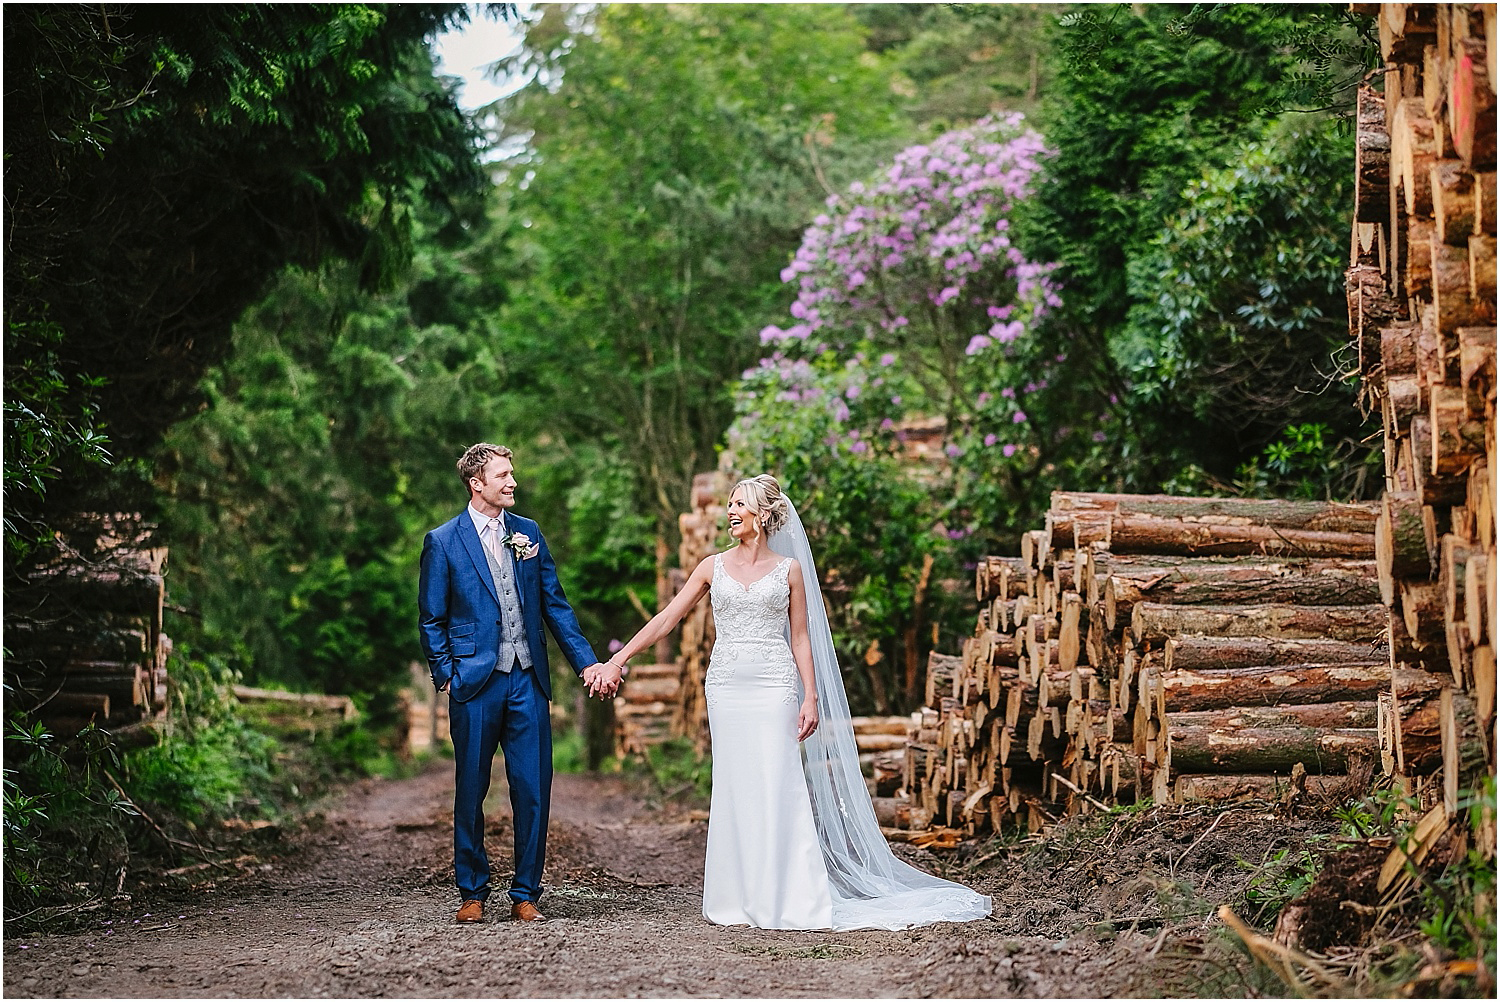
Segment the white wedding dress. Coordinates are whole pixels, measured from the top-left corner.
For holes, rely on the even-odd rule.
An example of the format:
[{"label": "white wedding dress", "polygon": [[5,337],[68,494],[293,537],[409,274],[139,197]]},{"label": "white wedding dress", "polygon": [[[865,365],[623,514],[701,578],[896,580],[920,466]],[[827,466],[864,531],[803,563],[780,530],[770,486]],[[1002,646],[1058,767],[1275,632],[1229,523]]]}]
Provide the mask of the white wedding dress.
[{"label": "white wedding dress", "polygon": [[[802,686],[789,645],[789,556],[766,575],[746,585],[734,579],[715,555],[710,593],[717,636],[704,682],[712,742],[712,788],[703,895],[703,916],[716,924],[778,929],[899,929],[940,921],[968,921],[989,915],[991,900],[958,884],[936,878],[895,859],[880,832],[859,769],[847,704],[809,554],[798,557],[809,588],[809,614],[821,716],[819,730],[800,746],[796,737]],[[805,538],[793,508],[792,529],[805,552]],[[786,540],[780,532],[771,541],[773,550],[787,553]]]}]

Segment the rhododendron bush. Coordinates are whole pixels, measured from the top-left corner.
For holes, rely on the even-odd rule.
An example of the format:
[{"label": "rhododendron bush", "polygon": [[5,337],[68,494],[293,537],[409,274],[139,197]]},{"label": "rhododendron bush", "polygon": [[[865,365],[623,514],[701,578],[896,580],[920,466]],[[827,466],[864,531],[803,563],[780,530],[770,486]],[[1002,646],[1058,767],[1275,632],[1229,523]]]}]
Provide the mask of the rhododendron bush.
[{"label": "rhododendron bush", "polygon": [[[947,418],[946,473],[959,489],[975,476],[997,477],[1030,470],[1040,452],[1041,431],[1032,415],[1059,357],[1041,358],[1027,336],[1059,301],[1049,265],[1029,260],[1011,238],[1011,212],[1027,195],[1046,154],[1041,137],[1016,115],[988,119],[905,150],[873,178],[829,199],[780,277],[797,291],[787,324],[767,326],[759,335],[768,355],[744,375],[730,445],[743,467],[763,465],[820,479],[840,460],[892,457],[900,450],[902,422],[917,415]],[[974,508],[975,495],[960,490],[932,519],[955,532],[1003,517],[991,499]]]},{"label": "rhododendron bush", "polygon": [[[1052,433],[1037,419],[1050,374],[1062,357],[1041,357],[1029,336],[1059,301],[1049,264],[1029,260],[1011,237],[1012,210],[1026,197],[1046,154],[1042,138],[1016,115],[993,117],[905,150],[872,178],[828,199],[781,278],[796,291],[786,321],[759,332],[767,355],[742,377],[729,445],[741,470],[773,469],[786,478],[794,499],[806,498],[809,528],[820,536],[829,567],[851,575],[848,636],[868,636],[879,622],[911,616],[925,555],[940,561],[939,571],[961,576],[964,538],[1006,536],[1010,515],[1035,503],[1031,495],[1047,488],[1035,477]],[[903,459],[905,428],[924,416],[947,419],[937,461]]]}]

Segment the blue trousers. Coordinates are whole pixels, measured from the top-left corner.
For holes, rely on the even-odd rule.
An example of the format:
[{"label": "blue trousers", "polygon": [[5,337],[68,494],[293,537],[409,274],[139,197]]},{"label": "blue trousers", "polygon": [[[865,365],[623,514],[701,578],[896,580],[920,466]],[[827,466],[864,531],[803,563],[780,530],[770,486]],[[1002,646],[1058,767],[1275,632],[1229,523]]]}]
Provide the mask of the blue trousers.
[{"label": "blue trousers", "polygon": [[483,804],[489,788],[491,766],[498,746],[503,752],[513,814],[514,840],[514,873],[509,896],[516,901],[537,901],[541,894],[552,777],[552,757],[549,703],[533,672],[517,663],[509,673],[495,672],[481,692],[463,703],[450,698],[450,728],[455,754],[454,849],[455,881],[463,899],[486,900],[491,892],[489,859],[484,847]]}]

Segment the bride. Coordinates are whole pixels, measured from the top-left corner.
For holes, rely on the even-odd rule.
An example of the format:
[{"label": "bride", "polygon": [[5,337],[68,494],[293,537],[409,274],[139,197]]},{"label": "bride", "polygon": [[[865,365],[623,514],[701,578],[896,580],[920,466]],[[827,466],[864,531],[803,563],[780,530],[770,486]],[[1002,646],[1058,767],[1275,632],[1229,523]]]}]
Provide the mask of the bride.
[{"label": "bride", "polygon": [[990,899],[956,883],[936,878],[896,859],[879,830],[858,761],[849,710],[809,546],[800,519],[774,477],[764,474],[737,483],[728,501],[728,528],[737,545],[698,564],[681,592],[613,657],[608,666],[622,674],[629,659],[667,635],[705,594],[710,594],[717,636],[704,682],[713,749],[712,788],[702,914],[712,923],[782,929],[899,929],[941,921],[968,921],[989,915]]}]

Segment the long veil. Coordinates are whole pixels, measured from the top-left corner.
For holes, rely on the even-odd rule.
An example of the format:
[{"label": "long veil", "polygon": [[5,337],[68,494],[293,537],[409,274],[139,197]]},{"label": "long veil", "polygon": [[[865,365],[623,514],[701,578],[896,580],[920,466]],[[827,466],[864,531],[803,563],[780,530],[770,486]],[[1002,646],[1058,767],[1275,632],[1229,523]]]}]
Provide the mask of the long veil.
[{"label": "long veil", "polygon": [[832,887],[834,929],[900,929],[942,921],[967,921],[987,917],[992,909],[991,899],[959,884],[925,873],[896,858],[880,830],[859,764],[850,711],[807,535],[791,501],[787,524],[767,539],[771,551],[797,559],[803,576],[820,717],[819,728],[802,744],[803,762],[816,826]]}]

